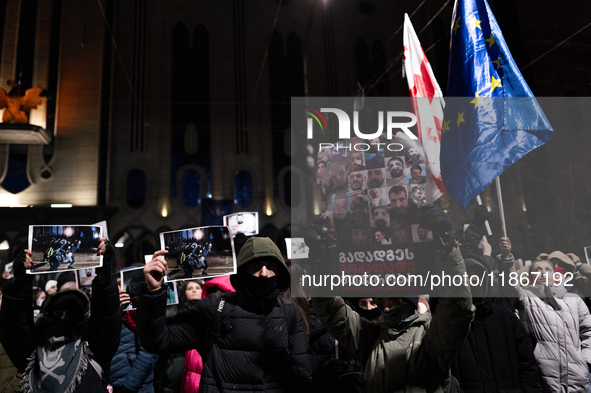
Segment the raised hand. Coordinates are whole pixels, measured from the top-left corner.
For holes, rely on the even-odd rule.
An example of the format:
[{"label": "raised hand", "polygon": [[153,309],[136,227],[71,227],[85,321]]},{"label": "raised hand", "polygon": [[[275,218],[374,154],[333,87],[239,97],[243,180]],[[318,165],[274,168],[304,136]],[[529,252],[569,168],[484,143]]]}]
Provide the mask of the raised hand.
[{"label": "raised hand", "polygon": [[30,250],[25,250],[18,255],[14,262],[13,268],[15,277],[23,277],[26,273],[26,269],[30,269],[33,268],[32,253]]},{"label": "raised hand", "polygon": [[146,283],[149,290],[155,290],[159,289],[162,285],[165,277],[167,273],[167,264],[165,260],[164,255],[168,253],[168,250],[161,250],[154,253],[153,259],[144,266],[144,274]]},{"label": "raised hand", "polygon": [[125,309],[127,306],[131,301],[129,294],[124,290],[119,289],[119,294],[120,306],[121,310]]},{"label": "raised hand", "polygon": [[509,259],[511,256],[511,243],[509,238],[508,237],[504,237],[500,239],[500,243],[501,255],[503,259]]}]

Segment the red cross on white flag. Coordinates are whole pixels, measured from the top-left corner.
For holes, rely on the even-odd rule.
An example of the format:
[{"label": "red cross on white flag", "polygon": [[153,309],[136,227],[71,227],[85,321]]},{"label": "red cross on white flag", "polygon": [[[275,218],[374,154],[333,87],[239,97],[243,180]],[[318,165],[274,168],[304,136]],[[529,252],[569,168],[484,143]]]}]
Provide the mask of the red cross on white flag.
[{"label": "red cross on white flag", "polygon": [[[418,121],[418,135],[424,149],[427,173],[426,186],[426,197],[427,203],[431,203],[441,197],[445,191],[440,171],[440,159],[441,135],[444,113],[445,102],[440,88],[436,80],[430,65],[407,14],[405,14],[404,31],[404,64],[411,97],[413,98],[413,108]],[[425,97],[430,99],[416,99],[419,97]]]}]

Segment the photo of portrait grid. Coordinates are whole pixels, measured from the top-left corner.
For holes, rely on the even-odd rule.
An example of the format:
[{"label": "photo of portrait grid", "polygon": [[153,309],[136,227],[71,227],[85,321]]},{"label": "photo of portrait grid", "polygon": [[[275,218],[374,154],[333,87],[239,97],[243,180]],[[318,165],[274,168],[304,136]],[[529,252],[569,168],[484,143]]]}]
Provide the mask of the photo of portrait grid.
[{"label": "photo of portrait grid", "polygon": [[34,265],[32,269],[27,270],[27,273],[41,273],[94,268],[102,266],[102,255],[97,255],[100,238],[102,234],[102,227],[98,226],[54,225],[56,226],[29,226],[29,248],[32,252],[32,257]]},{"label": "photo of portrait grid", "polygon": [[207,226],[160,233],[161,249],[169,251],[164,256],[167,263],[167,274],[164,281],[190,279],[231,274],[236,273],[236,260],[232,236],[229,229],[224,226]]},{"label": "photo of portrait grid", "polygon": [[[432,233],[419,226],[416,216],[416,208],[425,204],[426,165],[424,152],[420,144],[405,138],[387,141],[381,138],[365,140],[356,137],[335,143],[330,147],[323,148],[318,152],[316,166],[316,183],[321,187],[324,197],[322,211],[327,218],[325,224],[330,230],[329,236],[334,246],[352,249],[366,249],[389,245],[400,245],[410,243],[430,242],[433,238]],[[384,147],[395,142],[399,143],[398,148],[390,150]]]}]

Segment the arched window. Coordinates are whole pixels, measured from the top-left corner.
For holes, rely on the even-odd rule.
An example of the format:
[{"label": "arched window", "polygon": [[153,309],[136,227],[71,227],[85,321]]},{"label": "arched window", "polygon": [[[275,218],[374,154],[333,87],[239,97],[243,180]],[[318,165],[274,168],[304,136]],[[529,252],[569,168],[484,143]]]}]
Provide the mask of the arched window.
[{"label": "arched window", "polygon": [[300,194],[301,188],[299,187],[292,188],[292,183],[298,185],[300,181],[298,174],[290,170],[284,173],[283,178],[284,196],[283,194],[285,204],[290,207],[297,207],[300,202]]},{"label": "arched window", "polygon": [[183,174],[182,183],[182,199],[184,204],[188,207],[195,207],[201,202],[200,195],[200,177],[198,172],[194,170],[188,170]]},{"label": "arched window", "polygon": [[250,173],[244,170],[236,171],[235,178],[235,199],[234,201],[238,206],[245,207],[249,206],[252,202],[252,182]]},{"label": "arched window", "polygon": [[128,205],[133,208],[138,208],[142,206],[145,202],[146,196],[146,178],[145,174],[142,170],[138,169],[133,169],[128,173],[127,177],[126,200]]}]

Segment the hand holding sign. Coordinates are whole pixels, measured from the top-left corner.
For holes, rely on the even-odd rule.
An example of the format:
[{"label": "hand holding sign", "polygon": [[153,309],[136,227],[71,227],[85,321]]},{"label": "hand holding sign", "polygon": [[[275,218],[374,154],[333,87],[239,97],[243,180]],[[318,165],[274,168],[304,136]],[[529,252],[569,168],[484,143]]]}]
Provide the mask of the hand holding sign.
[{"label": "hand holding sign", "polygon": [[146,282],[148,289],[152,291],[160,288],[161,287],[167,272],[167,264],[163,256],[169,252],[165,250],[161,250],[154,253],[152,260],[145,265],[144,270],[144,274]]}]

